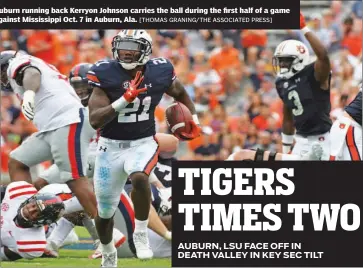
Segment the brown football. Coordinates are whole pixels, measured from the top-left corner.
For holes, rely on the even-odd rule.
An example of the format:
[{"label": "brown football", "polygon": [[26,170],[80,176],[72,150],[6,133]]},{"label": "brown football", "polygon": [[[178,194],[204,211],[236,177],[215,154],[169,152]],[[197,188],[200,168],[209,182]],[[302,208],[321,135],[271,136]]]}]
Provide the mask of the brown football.
[{"label": "brown football", "polygon": [[193,120],[192,115],[188,108],[183,104],[179,102],[175,102],[169,106],[165,111],[166,115],[166,122],[169,128],[170,132],[177,135],[181,133],[181,132],[190,133],[191,129],[191,126],[189,122]]}]

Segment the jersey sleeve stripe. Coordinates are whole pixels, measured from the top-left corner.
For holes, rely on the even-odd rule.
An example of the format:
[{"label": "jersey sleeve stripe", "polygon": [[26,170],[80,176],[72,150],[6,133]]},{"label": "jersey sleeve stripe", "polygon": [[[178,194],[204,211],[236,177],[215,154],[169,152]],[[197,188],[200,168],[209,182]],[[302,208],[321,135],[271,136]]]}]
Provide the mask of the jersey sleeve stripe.
[{"label": "jersey sleeve stripe", "polygon": [[23,63],[18,66],[17,67],[13,73],[11,77],[12,77],[14,80],[16,76],[20,69],[25,66],[30,64],[30,61],[29,60]]},{"label": "jersey sleeve stripe", "polygon": [[87,79],[95,83],[100,83],[99,78],[98,80],[97,76],[93,75],[94,74],[87,73]]},{"label": "jersey sleeve stripe", "polygon": [[43,248],[30,248],[22,249],[18,249],[19,252],[43,252],[45,251],[45,247]]},{"label": "jersey sleeve stripe", "polygon": [[29,184],[25,184],[27,185],[16,186],[18,187],[13,187],[8,190],[10,192],[8,193],[18,190],[28,188],[34,188],[32,189],[36,190],[34,186]]},{"label": "jersey sleeve stripe", "polygon": [[37,241],[18,241],[16,242],[18,246],[19,245],[33,245],[37,244],[35,245],[44,244],[45,246],[46,242],[47,241],[41,240]]},{"label": "jersey sleeve stripe", "polygon": [[8,198],[13,199],[20,196],[27,195],[33,195],[37,193],[37,190],[32,190],[30,191],[24,191],[16,194],[10,195],[10,197]]}]

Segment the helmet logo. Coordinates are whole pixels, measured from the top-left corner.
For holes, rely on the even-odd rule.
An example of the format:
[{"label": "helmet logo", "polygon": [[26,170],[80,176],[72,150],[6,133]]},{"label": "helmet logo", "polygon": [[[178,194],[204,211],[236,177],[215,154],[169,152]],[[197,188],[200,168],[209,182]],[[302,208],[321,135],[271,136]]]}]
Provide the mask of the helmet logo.
[{"label": "helmet logo", "polygon": [[298,45],[297,47],[297,51],[302,54],[306,53],[305,52],[305,48],[301,45]]}]

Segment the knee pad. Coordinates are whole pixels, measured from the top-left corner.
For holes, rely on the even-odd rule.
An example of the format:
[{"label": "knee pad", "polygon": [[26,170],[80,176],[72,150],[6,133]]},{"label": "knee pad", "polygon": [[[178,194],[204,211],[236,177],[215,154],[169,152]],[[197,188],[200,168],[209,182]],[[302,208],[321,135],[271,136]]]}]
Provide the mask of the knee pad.
[{"label": "knee pad", "polygon": [[98,209],[98,213],[99,217],[105,219],[109,219],[113,217],[117,208],[118,201],[116,205],[110,202],[108,202],[98,201],[98,206],[97,204]]},{"label": "knee pad", "polygon": [[104,192],[96,192],[97,206],[99,218],[100,217],[104,219],[110,219],[114,215],[120,201],[120,195],[122,194],[108,193]]}]

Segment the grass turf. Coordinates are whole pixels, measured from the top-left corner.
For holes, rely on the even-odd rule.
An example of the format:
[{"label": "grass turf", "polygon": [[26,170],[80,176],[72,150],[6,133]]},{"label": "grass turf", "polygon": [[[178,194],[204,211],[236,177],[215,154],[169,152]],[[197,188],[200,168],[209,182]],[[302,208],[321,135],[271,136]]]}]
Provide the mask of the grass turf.
[{"label": "grass turf", "polygon": [[[60,258],[40,258],[32,260],[19,260],[15,262],[2,262],[0,266],[5,268],[36,267],[75,267],[79,268],[84,267],[100,267],[101,261],[100,259],[94,260],[88,259],[88,255],[92,252],[88,250],[78,250],[60,249]],[[118,267],[171,267],[171,259],[154,259],[147,261],[142,261],[135,258],[129,258],[125,259],[118,259]],[[84,228],[80,227],[76,227],[76,232],[80,238],[88,238],[89,236],[88,232]]]}]

